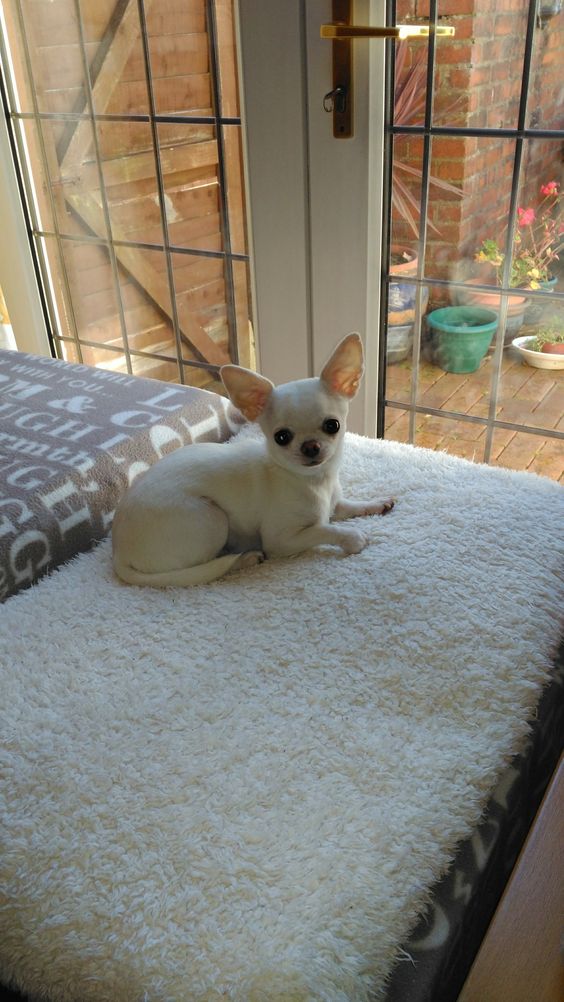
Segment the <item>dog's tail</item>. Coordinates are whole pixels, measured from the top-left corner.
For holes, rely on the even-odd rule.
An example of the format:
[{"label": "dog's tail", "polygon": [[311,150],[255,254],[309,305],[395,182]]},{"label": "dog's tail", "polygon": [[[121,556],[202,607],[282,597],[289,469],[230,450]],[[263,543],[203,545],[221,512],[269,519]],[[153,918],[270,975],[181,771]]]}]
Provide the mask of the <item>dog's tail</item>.
[{"label": "dog's tail", "polygon": [[228,571],[258,563],[265,558],[263,554],[254,551],[245,553],[231,553],[220,556],[206,563],[190,567],[159,572],[146,572],[140,571],[121,561],[118,555],[114,554],[113,564],[115,573],[123,581],[129,584],[156,588],[177,587],[185,587],[209,583],[225,575]]}]

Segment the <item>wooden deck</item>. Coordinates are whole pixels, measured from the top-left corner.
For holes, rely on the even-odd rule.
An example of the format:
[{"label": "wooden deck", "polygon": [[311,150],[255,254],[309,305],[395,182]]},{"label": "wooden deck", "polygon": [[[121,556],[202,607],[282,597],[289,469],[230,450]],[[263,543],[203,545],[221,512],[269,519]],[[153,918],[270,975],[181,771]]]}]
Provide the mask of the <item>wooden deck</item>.
[{"label": "wooden deck", "polygon": [[[524,363],[513,349],[508,349],[504,354],[497,410],[497,419],[531,427],[564,432],[564,370],[546,370],[533,368]],[[418,405],[483,417],[488,416],[492,359],[488,355],[477,372],[466,375],[450,374],[427,362],[420,363]],[[490,464],[542,474],[564,484],[564,440],[505,429],[495,429]],[[484,460],[486,429],[484,425],[417,413],[415,445],[443,451],[479,462]],[[388,366],[386,398],[395,402],[409,403],[411,388],[411,359]],[[398,441],[409,441],[409,415],[407,410],[386,407],[386,437]]]}]

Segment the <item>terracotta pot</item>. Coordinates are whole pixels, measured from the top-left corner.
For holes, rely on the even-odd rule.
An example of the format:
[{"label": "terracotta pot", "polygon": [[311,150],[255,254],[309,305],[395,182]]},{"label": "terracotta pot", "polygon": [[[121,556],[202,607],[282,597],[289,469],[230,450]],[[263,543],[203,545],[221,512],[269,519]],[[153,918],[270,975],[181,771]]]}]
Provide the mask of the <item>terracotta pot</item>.
[{"label": "terracotta pot", "polygon": [[[417,252],[408,246],[395,244],[391,248],[391,257],[390,272],[392,275],[415,276],[417,272],[418,259]],[[392,262],[394,258],[399,259],[396,264]]]},{"label": "terracotta pot", "polygon": [[[417,285],[408,281],[404,282],[395,280],[395,276],[401,276],[406,279],[417,276],[418,256],[411,248],[400,245],[392,245],[391,252],[392,257],[403,258],[400,262],[390,266],[391,277],[389,285],[388,300],[388,326],[403,326],[414,323]],[[429,296],[429,287],[422,286],[421,312],[424,313],[427,307]]]},{"label": "terracotta pot", "polygon": [[558,342],[551,343],[544,343],[541,348],[541,352],[548,354],[564,354],[564,343]]},{"label": "terracotta pot", "polygon": [[[472,289],[471,286],[484,284],[481,278],[467,279],[467,288],[458,291],[457,297],[462,304],[469,304],[478,305],[499,311],[501,300],[501,293],[497,291],[487,292]],[[526,295],[526,290],[520,290],[519,293],[511,293],[508,297],[508,316],[514,316],[523,313],[529,301]]]}]

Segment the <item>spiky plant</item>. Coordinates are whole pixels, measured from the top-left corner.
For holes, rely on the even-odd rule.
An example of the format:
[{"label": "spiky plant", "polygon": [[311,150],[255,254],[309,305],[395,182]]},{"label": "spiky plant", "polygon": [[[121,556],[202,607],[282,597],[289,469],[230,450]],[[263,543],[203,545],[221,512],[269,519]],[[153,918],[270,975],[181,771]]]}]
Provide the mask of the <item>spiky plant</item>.
[{"label": "spiky plant", "polygon": [[[407,43],[402,40],[397,44],[395,66],[394,125],[409,125],[421,122],[424,117],[426,98],[427,61],[427,48],[421,48],[415,54],[411,64],[406,71]],[[403,172],[421,182],[422,170],[394,159],[394,175],[392,189],[392,205],[416,237],[419,236],[420,204],[404,181],[398,176],[398,172]],[[462,198],[462,191],[454,185],[430,175],[429,184]],[[436,234],[440,235],[440,231],[429,218],[428,225]]]}]

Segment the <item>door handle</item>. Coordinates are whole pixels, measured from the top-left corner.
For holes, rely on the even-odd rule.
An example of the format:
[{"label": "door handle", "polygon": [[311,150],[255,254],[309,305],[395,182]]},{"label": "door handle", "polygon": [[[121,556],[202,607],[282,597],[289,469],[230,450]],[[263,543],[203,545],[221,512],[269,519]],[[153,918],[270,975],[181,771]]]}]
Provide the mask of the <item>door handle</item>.
[{"label": "door handle", "polygon": [[[408,24],[393,26],[368,26],[337,24],[321,24],[320,33],[322,38],[334,40],[346,40],[356,38],[387,38],[402,39],[410,37],[428,37],[431,32],[431,25],[416,25]],[[434,33],[438,36],[454,36],[455,28],[451,26],[437,25]]]},{"label": "door handle", "polygon": [[[352,0],[333,0],[332,7],[333,23],[320,25],[320,36],[333,42],[332,60],[333,86],[324,99],[324,109],[333,113],[333,136],[342,139],[353,137],[354,132],[353,54],[352,41],[356,38],[384,38],[401,39],[413,37],[428,37],[431,33],[431,25],[363,26],[352,24]],[[456,33],[454,27],[438,24],[433,31],[436,36],[452,36]],[[335,95],[340,95],[339,100],[327,100]]]}]

